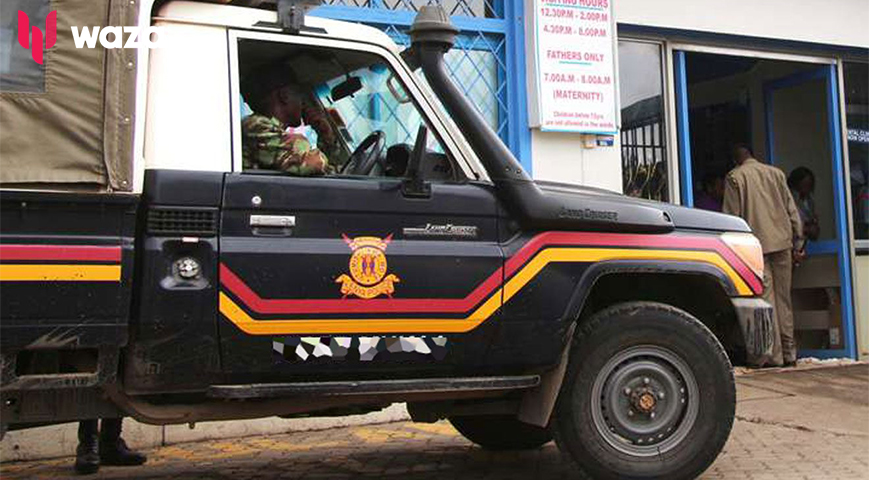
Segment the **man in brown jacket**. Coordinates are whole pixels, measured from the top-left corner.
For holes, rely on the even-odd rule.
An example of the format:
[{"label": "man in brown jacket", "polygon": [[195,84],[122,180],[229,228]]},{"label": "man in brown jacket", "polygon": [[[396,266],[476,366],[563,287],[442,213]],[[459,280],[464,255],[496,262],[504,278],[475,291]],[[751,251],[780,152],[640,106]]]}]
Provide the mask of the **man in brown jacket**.
[{"label": "man in brown jacket", "polygon": [[733,159],[737,166],[727,176],[722,211],[745,219],[761,243],[764,256],[764,297],[774,308],[778,332],[773,351],[773,365],[794,365],[796,360],[791,292],[793,261],[799,262],[804,255],[803,231],[798,210],[788,187],[785,174],[780,169],[757,161],[748,146],[740,144],[733,147]]}]

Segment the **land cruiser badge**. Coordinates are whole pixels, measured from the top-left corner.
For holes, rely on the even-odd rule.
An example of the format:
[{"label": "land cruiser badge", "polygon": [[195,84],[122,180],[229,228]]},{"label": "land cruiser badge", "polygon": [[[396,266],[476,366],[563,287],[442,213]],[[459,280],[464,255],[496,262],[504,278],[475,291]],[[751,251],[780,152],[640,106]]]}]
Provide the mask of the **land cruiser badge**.
[{"label": "land cruiser badge", "polygon": [[387,260],[385,251],[392,238],[391,234],[384,239],[366,236],[351,239],[345,235],[341,235],[353,252],[349,261],[349,275],[343,274],[336,279],[336,283],[341,284],[341,293],[345,297],[352,295],[365,299],[371,299],[384,294],[391,297],[395,290],[394,284],[401,281],[396,275],[387,273]]}]

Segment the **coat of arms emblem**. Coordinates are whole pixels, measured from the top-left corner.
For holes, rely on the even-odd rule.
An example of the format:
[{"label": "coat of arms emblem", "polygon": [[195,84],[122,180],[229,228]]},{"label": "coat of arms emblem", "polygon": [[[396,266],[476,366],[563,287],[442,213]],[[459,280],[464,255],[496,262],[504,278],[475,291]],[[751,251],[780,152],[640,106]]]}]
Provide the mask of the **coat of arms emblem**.
[{"label": "coat of arms emblem", "polygon": [[341,284],[341,292],[345,299],[349,294],[364,299],[371,299],[384,294],[391,297],[395,290],[394,284],[401,281],[396,275],[387,273],[388,266],[385,251],[392,238],[391,234],[384,239],[368,236],[356,237],[352,239],[344,235],[341,235],[352,251],[349,263],[349,275],[343,274],[336,279],[336,283]]}]

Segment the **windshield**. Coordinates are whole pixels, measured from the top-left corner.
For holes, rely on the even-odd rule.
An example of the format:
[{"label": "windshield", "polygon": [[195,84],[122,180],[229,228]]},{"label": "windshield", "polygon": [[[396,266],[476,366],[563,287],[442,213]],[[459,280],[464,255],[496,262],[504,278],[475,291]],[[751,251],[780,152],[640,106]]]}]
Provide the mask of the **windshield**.
[{"label": "windshield", "polygon": [[[416,106],[410,98],[403,85],[383,62],[374,64],[357,69],[327,81],[316,88],[316,93],[319,101],[327,109],[333,109],[337,112],[344,139],[352,152],[372,131],[382,131],[385,135],[387,145],[405,144],[412,145],[419,127],[423,124],[423,120]],[[356,92],[341,98],[335,98],[335,88],[357,77],[362,87]],[[434,136],[429,136],[428,146],[431,151],[443,153],[443,149]]]}]

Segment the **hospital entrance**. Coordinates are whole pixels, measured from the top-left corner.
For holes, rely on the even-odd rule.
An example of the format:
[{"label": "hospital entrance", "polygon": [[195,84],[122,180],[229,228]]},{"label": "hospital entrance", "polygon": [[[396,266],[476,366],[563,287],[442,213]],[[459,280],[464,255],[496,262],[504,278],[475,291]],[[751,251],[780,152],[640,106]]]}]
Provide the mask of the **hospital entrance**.
[{"label": "hospital entrance", "polygon": [[842,150],[842,139],[837,70],[834,64],[820,60],[809,61],[676,50],[673,54],[682,204],[720,211],[724,178],[733,165],[731,155],[734,144],[748,144],[757,159],[782,169],[808,224],[807,260],[794,269],[792,293],[796,341],[800,356],[845,357],[854,343],[854,318],[851,290],[850,254]]}]

